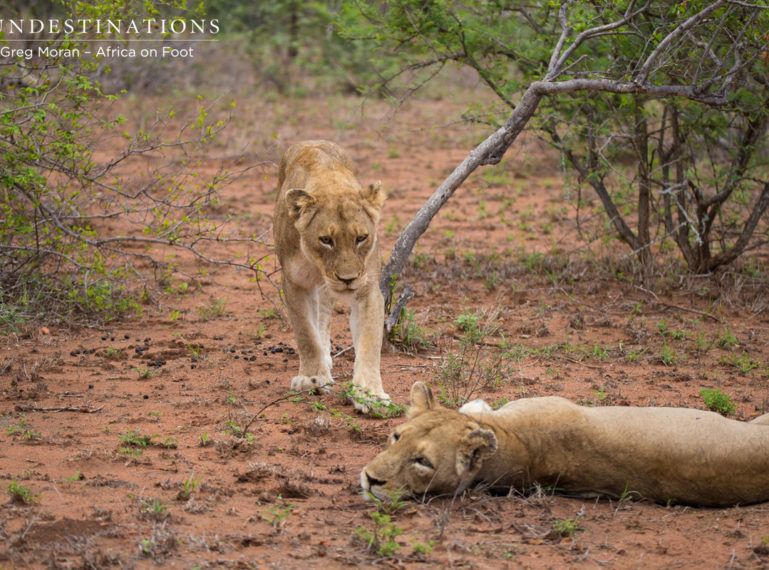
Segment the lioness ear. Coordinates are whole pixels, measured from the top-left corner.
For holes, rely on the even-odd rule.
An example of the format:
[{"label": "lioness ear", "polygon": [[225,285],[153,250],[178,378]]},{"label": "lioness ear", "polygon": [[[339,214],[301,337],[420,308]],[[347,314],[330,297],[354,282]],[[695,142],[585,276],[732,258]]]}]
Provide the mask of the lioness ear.
[{"label": "lioness ear", "polygon": [[380,210],[385,200],[385,194],[381,186],[381,181],[377,181],[377,182],[368,186],[360,191],[361,196],[372,206],[377,210]]},{"label": "lioness ear", "polygon": [[302,189],[296,188],[288,190],[285,196],[289,211],[290,216],[295,219],[299,217],[304,212],[315,206],[316,199]]},{"label": "lioness ear", "polygon": [[458,476],[463,477],[469,473],[473,473],[478,470],[485,459],[495,454],[497,449],[497,439],[493,431],[480,428],[471,432],[460,441],[457,449],[456,462],[456,469]]},{"label": "lioness ear", "polygon": [[411,403],[411,407],[409,410],[408,417],[415,413],[433,409],[437,407],[432,393],[429,387],[421,381],[417,381],[412,386],[410,397]]}]

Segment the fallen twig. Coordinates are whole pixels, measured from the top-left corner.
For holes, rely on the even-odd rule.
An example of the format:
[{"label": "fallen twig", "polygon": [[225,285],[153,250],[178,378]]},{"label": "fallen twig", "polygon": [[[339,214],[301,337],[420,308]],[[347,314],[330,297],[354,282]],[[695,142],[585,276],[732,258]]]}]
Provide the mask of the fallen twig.
[{"label": "fallen twig", "polygon": [[70,412],[91,413],[95,413],[103,410],[103,405],[96,408],[90,405],[80,406],[75,406],[47,407],[43,407],[35,405],[25,405],[17,404],[14,410],[21,412]]},{"label": "fallen twig", "polygon": [[[276,399],[264,405],[260,410],[253,414],[250,420],[245,425],[242,430],[244,438],[253,423],[258,419],[261,414],[269,408],[276,404],[296,397],[304,393],[311,393],[316,391],[316,389],[308,389],[297,392],[292,392]],[[248,412],[248,410],[245,405],[241,402],[242,407]]]}]

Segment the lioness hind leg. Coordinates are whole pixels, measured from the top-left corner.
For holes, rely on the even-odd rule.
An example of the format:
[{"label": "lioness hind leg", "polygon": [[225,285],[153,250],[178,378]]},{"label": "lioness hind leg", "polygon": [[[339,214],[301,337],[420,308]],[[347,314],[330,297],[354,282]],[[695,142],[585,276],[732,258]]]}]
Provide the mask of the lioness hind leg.
[{"label": "lioness hind leg", "polygon": [[384,301],[378,288],[372,287],[361,294],[351,304],[350,326],[355,350],[355,358],[353,376],[353,392],[352,397],[355,408],[364,413],[368,412],[373,404],[388,404],[392,401],[389,396],[383,389],[380,371],[381,349],[382,344],[384,311]]},{"label": "lioness hind leg", "polygon": [[318,328],[322,321],[321,312],[326,310],[321,305],[317,290],[313,289],[308,290],[297,287],[285,279],[283,285],[286,298],[286,304],[290,322],[295,334],[300,363],[299,374],[291,380],[291,389],[296,391],[326,389],[328,385],[333,384],[330,368],[331,360],[329,355],[327,331],[325,334],[326,344],[323,344],[324,333]]}]

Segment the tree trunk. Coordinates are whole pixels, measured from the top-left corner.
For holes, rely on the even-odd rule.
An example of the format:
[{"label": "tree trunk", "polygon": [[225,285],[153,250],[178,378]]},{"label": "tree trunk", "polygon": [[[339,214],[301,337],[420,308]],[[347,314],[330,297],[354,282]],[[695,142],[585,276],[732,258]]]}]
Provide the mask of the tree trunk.
[{"label": "tree trunk", "polygon": [[638,162],[638,198],[637,231],[638,248],[636,254],[643,267],[644,275],[648,276],[652,268],[653,258],[651,250],[651,240],[649,227],[650,223],[650,184],[648,146],[648,126],[642,101],[636,96],[634,100],[635,136],[635,143]]}]

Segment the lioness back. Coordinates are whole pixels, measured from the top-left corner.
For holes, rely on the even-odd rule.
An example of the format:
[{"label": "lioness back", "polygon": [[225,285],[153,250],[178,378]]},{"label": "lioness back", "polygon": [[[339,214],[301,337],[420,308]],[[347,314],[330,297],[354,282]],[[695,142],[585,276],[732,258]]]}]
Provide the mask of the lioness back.
[{"label": "lioness back", "polygon": [[[279,190],[285,188],[287,172],[291,173],[295,178],[291,180],[288,188],[295,187],[303,188],[308,177],[313,173],[317,173],[322,170],[333,170],[341,167],[347,170],[351,176],[355,176],[355,166],[350,157],[341,147],[329,141],[321,140],[311,140],[294,144],[286,150],[280,161],[279,170],[278,186]],[[280,192],[275,199],[280,200]]]}]

